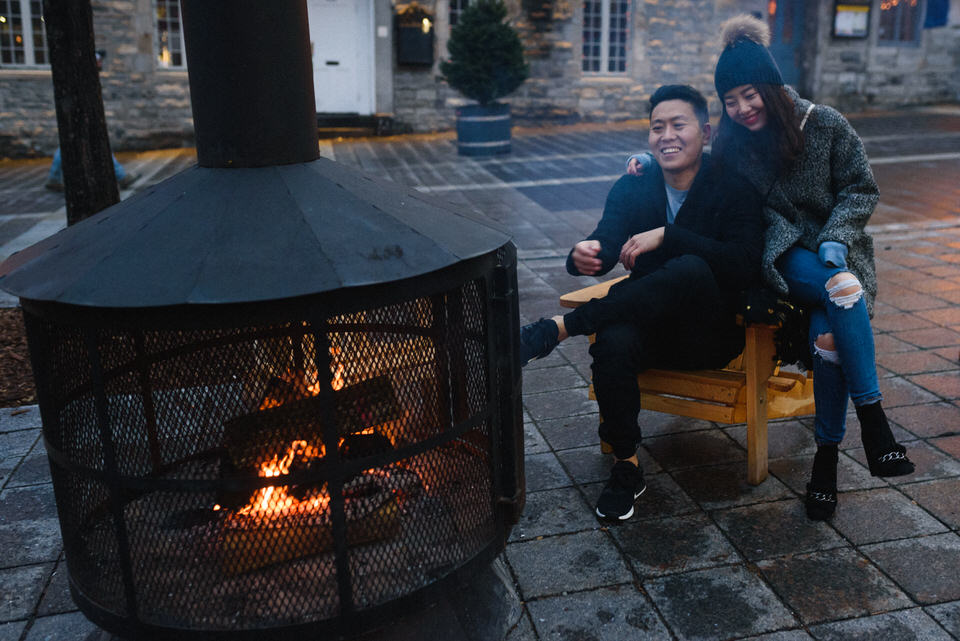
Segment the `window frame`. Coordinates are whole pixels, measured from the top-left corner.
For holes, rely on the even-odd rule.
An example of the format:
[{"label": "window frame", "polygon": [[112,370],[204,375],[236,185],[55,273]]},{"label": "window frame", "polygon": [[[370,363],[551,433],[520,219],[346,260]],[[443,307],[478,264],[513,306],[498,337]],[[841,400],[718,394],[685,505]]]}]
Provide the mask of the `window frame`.
[{"label": "window frame", "polygon": [[[31,3],[37,3],[41,12],[39,19],[43,26],[44,20],[42,13],[42,2],[38,0],[6,0],[11,5],[19,6],[19,17],[21,25],[21,31],[20,36],[22,41],[19,46],[14,44],[10,50],[15,58],[18,50],[22,49],[24,62],[4,62],[2,57],[4,52],[0,50],[0,70],[49,70],[50,66],[45,27],[41,27],[43,52],[44,62],[36,62],[37,52],[34,36],[34,17]],[[11,26],[11,37],[15,37]],[[4,16],[4,22],[8,16]]]},{"label": "window frame", "polygon": [[[580,68],[583,75],[591,77],[610,77],[614,78],[625,77],[629,76],[630,45],[632,33],[631,24],[632,0],[583,0],[580,6],[581,20],[581,63]],[[586,50],[587,44],[586,33],[588,29],[587,22],[588,18],[593,18],[596,14],[592,12],[588,14],[588,4],[599,5],[600,13],[600,23],[598,28],[600,33],[599,50],[599,56],[587,55]],[[621,3],[625,6],[624,12],[615,16],[623,20],[622,30],[618,31],[623,40],[623,52],[622,59],[611,57],[611,23],[613,19],[611,3]],[[622,68],[611,70],[610,65],[619,63]],[[595,61],[597,69],[587,69],[588,65],[592,66]],[[597,30],[591,27],[591,31]]]},{"label": "window frame", "polygon": [[[183,32],[182,12],[179,7],[179,0],[153,0],[152,4],[154,23],[154,36],[155,40],[154,59],[157,69],[167,71],[184,71],[187,67],[186,50]],[[159,11],[161,6],[165,7],[176,6],[178,11],[176,19],[179,38],[179,50],[175,52],[169,50],[171,62],[164,62],[163,55],[163,39],[161,35],[160,24],[162,19],[169,22],[170,18],[161,18]],[[173,57],[178,53],[182,63],[176,64],[172,63]],[[168,29],[167,34],[174,32]]]},{"label": "window frame", "polygon": [[[884,47],[920,47],[922,38],[922,27],[926,3],[921,0],[882,0],[879,8],[877,21],[877,46]],[[902,39],[900,33],[904,9],[913,10],[913,38],[908,40]],[[893,18],[894,32],[889,38],[884,37],[883,24],[884,13],[892,9],[895,13]]]},{"label": "window frame", "polygon": [[448,24],[450,31],[455,27],[459,20],[459,18],[465,8],[469,5],[471,0],[448,0]]}]

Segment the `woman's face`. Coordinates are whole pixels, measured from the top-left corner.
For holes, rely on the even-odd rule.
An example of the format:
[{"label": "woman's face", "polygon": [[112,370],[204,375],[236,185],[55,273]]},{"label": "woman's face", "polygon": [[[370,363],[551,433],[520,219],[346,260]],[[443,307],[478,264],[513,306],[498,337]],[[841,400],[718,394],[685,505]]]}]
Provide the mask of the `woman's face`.
[{"label": "woman's face", "polygon": [[727,92],[724,96],[724,104],[727,115],[736,123],[743,126],[753,132],[761,131],[767,124],[768,116],[762,99],[756,88],[750,84],[739,86]]}]

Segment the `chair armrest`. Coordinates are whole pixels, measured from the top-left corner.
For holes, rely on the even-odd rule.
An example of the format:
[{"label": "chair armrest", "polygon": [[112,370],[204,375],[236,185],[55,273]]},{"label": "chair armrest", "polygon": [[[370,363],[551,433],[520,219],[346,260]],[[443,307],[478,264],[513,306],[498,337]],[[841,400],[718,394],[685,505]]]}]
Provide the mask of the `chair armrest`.
[{"label": "chair armrest", "polygon": [[613,279],[577,290],[563,295],[560,299],[560,306],[568,308],[575,308],[595,298],[601,298],[605,296],[612,285],[628,277],[627,275]]}]

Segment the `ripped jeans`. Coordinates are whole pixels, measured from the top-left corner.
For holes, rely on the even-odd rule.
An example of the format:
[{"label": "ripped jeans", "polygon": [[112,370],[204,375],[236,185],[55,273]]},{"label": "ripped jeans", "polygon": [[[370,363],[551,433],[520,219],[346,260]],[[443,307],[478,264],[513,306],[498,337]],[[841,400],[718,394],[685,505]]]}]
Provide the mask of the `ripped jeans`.
[{"label": "ripped jeans", "polygon": [[[829,293],[825,283],[837,274],[849,271],[845,268],[827,267],[820,262],[816,253],[794,246],[777,260],[776,266],[787,282],[791,300],[808,309],[811,314],[809,345],[813,356],[814,396],[816,406],[815,435],[817,443],[840,443],[844,436],[848,397],[857,407],[881,400],[876,370],[873,334],[863,294],[843,296],[840,292]],[[818,337],[831,333],[834,337],[835,351],[825,351],[817,347],[815,342]]]}]

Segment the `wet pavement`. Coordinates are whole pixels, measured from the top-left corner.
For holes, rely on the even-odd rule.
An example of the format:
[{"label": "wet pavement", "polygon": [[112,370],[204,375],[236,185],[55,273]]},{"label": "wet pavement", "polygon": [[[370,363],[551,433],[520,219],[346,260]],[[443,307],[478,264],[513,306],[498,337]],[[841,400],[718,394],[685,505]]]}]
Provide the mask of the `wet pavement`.
[{"label": "wet pavement", "polygon": [[[874,233],[880,289],[874,322],[878,367],[888,415],[918,468],[911,477],[876,479],[865,468],[856,417],[852,413],[839,467],[840,507],[830,523],[808,522],[801,501],[814,450],[811,417],[770,423],[770,477],[757,488],[746,484],[745,428],[645,412],[641,419],[645,437],[640,455],[649,483],[632,519],[620,527],[606,527],[591,515],[611,462],[598,451],[596,404],[588,399],[589,360],[585,339],[574,339],[523,371],[528,504],[504,554],[524,603],[524,613],[508,640],[739,639],[798,641],[803,639],[960,640],[960,341],[960,106],[943,106],[850,117],[866,144],[882,196],[869,228]],[[646,148],[646,129],[640,123],[515,130],[512,155],[482,160],[459,158],[450,135],[323,141],[323,152],[346,164],[417,188],[460,207],[481,212],[511,232],[519,249],[522,322],[557,313],[560,294],[593,282],[567,276],[563,262],[570,246],[591,231],[628,153]],[[37,408],[0,408],[0,641],[109,639],[78,613],[70,598]],[[64,227],[63,196],[44,189],[45,161],[0,161],[0,259]],[[124,198],[194,163],[192,149],[118,155],[126,167],[143,175]]]}]

